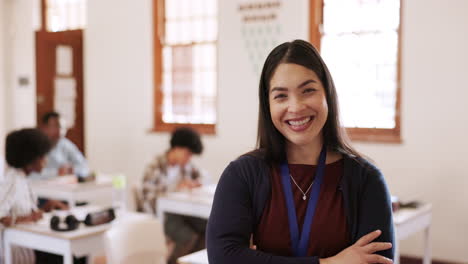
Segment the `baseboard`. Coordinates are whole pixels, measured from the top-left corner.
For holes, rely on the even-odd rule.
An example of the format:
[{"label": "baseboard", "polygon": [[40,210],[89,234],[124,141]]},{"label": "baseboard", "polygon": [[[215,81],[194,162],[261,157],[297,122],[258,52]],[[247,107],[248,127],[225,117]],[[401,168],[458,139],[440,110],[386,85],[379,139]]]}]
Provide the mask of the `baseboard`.
[{"label": "baseboard", "polygon": [[[406,256],[400,256],[400,264],[422,264],[422,258],[418,257]],[[438,260],[432,259],[431,262],[431,264],[462,264],[460,263],[456,263],[448,261]]]}]

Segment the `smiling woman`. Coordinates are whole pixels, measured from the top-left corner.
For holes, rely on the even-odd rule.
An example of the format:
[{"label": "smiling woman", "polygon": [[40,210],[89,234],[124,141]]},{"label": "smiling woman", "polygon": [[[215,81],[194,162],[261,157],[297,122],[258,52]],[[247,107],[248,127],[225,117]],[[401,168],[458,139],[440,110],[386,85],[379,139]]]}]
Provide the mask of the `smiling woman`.
[{"label": "smiling woman", "polygon": [[331,75],[316,49],[310,43],[300,40],[281,44],[272,51],[267,58],[262,71],[259,88],[259,110],[258,145],[257,149],[238,158],[225,169],[218,184],[208,225],[207,236],[208,255],[210,263],[280,263],[285,264],[320,263],[392,263],[393,225],[389,195],[383,176],[378,169],[358,154],[346,141],[339,121],[337,95]]}]

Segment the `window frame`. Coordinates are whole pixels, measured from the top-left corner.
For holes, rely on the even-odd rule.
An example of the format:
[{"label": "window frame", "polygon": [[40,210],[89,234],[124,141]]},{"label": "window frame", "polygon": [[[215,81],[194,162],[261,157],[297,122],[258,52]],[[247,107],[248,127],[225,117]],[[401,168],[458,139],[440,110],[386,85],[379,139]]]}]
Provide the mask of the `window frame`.
[{"label": "window frame", "polygon": [[[216,134],[216,126],[218,119],[218,114],[216,110],[216,124],[184,123],[168,123],[163,121],[163,107],[164,95],[162,87],[162,73],[163,65],[162,61],[163,59],[162,55],[163,43],[160,37],[165,35],[165,0],[153,0],[153,31],[154,35],[153,40],[154,64],[153,62],[154,84],[154,99],[153,97],[154,107],[153,111],[154,113],[153,127],[151,132],[171,132],[180,127],[189,127],[202,134]],[[216,69],[217,71],[217,63],[218,57],[216,57]],[[218,39],[217,37],[215,42],[217,45]],[[218,96],[216,94],[216,102]]]},{"label": "window frame", "polygon": [[[369,128],[349,127],[345,127],[347,134],[352,141],[384,143],[402,143],[401,130],[401,57],[402,49],[401,51],[402,43],[402,1],[400,0],[398,35],[396,73],[396,81],[397,85],[396,90],[395,117],[395,127],[391,129],[379,128]],[[322,33],[321,35],[321,28],[323,24],[323,12],[324,0],[309,0],[309,41],[320,51]]]}]

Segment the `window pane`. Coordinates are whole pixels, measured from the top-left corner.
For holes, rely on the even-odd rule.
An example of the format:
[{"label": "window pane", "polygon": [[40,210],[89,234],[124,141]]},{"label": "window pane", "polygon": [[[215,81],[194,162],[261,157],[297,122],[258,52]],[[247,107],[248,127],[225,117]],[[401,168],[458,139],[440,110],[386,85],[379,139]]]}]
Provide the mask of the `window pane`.
[{"label": "window pane", "polygon": [[214,124],[216,120],[216,46],[217,34],[216,1],[208,0],[178,0],[176,1],[166,1],[166,28],[163,52],[163,58],[164,86],[163,90],[164,96],[163,121],[167,123],[189,123]]},{"label": "window pane", "polygon": [[172,21],[176,19],[178,14],[177,9],[177,8],[180,4],[179,1],[181,0],[170,0],[164,2],[165,12],[165,18],[168,20]]},{"label": "window pane", "polygon": [[179,5],[177,8],[179,16],[179,18],[183,19],[185,20],[189,18],[191,12],[190,11],[190,1],[192,0],[179,0]]},{"label": "window pane", "polygon": [[191,31],[192,29],[190,20],[184,20],[179,23],[180,28],[179,29],[180,35],[180,39],[178,39],[178,43],[190,43],[192,40],[192,36]]},{"label": "window pane", "polygon": [[47,27],[48,31],[62,31],[78,29],[84,29],[86,25],[86,0],[47,0],[46,4],[47,6]]},{"label": "window pane", "polygon": [[395,123],[397,86],[398,22],[395,27],[395,21],[399,21],[398,0],[379,0],[331,1],[325,1],[324,33],[322,37],[321,52],[333,76],[339,97],[341,114],[343,125],[347,127],[378,128],[395,128]]},{"label": "window pane", "polygon": [[205,15],[208,16],[216,17],[217,15],[217,8],[218,10],[217,4],[217,0],[204,0],[203,3],[204,5]]},{"label": "window pane", "polygon": [[166,21],[165,26],[165,37],[164,41],[168,44],[176,43],[176,39],[177,31],[176,22],[174,21]]},{"label": "window pane", "polygon": [[194,42],[201,42],[204,38],[203,33],[204,35],[204,29],[203,20],[200,18],[195,18],[192,22],[191,26],[192,28],[192,38]]},{"label": "window pane", "polygon": [[215,41],[217,38],[217,21],[215,18],[211,18],[206,20],[205,25],[205,37],[207,41]]},{"label": "window pane", "polygon": [[215,68],[216,60],[216,49],[214,44],[195,44],[193,48],[194,48],[194,68],[197,68],[204,71],[208,70],[212,70]]},{"label": "window pane", "polygon": [[169,46],[167,46],[163,48],[163,67],[164,71],[166,71],[170,72],[172,69],[172,48]]},{"label": "window pane", "polygon": [[324,32],[327,34],[336,34],[342,32],[378,31],[387,30],[396,30],[399,25],[399,0],[367,0],[363,1],[357,0],[326,0],[324,3]]},{"label": "window pane", "polygon": [[192,0],[191,3],[192,3],[192,7],[191,12],[194,17],[201,17],[204,15],[205,11],[203,7],[204,7],[204,4],[205,0]]}]

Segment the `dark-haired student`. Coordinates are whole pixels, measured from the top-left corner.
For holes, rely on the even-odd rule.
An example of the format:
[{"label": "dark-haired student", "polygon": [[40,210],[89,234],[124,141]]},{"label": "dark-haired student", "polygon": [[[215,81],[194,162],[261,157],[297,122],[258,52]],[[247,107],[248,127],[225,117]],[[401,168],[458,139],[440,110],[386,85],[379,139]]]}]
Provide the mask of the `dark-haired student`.
[{"label": "dark-haired student", "polygon": [[[257,148],[230,163],[219,180],[207,229],[207,245],[209,262],[228,264],[333,264],[392,263],[394,238],[390,197],[381,171],[353,149],[345,139],[338,114],[338,104],[336,91],[331,75],[317,50],[310,43],[300,40],[281,44],[272,50],[265,61],[261,75],[259,89],[259,115]],[[251,237],[256,250],[250,248]]]},{"label": "dark-haired student", "polygon": [[[199,134],[195,131],[189,128],[178,128],[172,133],[170,141],[170,148],[164,153],[156,158],[146,169],[143,181],[142,199],[138,206],[140,211],[156,214],[156,201],[159,196],[169,192],[195,188],[201,186],[201,175],[199,170],[190,162],[193,154],[198,155],[202,153],[203,147]],[[168,261],[169,264],[176,263],[177,258],[195,251],[204,248],[206,224],[206,220],[193,217],[171,214],[167,214],[165,217],[164,229],[169,242],[170,255]]]},{"label": "dark-haired student", "polygon": [[46,165],[40,174],[36,173],[32,174],[32,178],[37,179],[47,179],[59,176],[68,175],[72,174],[84,178],[90,176],[90,171],[86,159],[76,145],[71,141],[65,137],[65,132],[66,130],[63,123],[64,122],[59,113],[55,112],[49,112],[43,115],[39,129],[47,135],[52,144],[50,152],[46,156],[47,161]]},{"label": "dark-haired student", "polygon": [[[51,147],[50,142],[46,135],[37,129],[23,129],[12,132],[7,135],[5,148],[7,167],[6,165],[4,176],[0,183],[0,223],[5,226],[10,226],[18,223],[35,222],[42,218],[42,211],[49,211],[53,209],[68,209],[66,205],[58,201],[50,200],[40,208],[37,207],[37,200],[27,181],[27,177],[33,172],[40,172],[44,165],[45,161],[45,157]],[[13,257],[14,263],[35,263],[34,251],[25,248],[17,247],[13,247]]]}]

